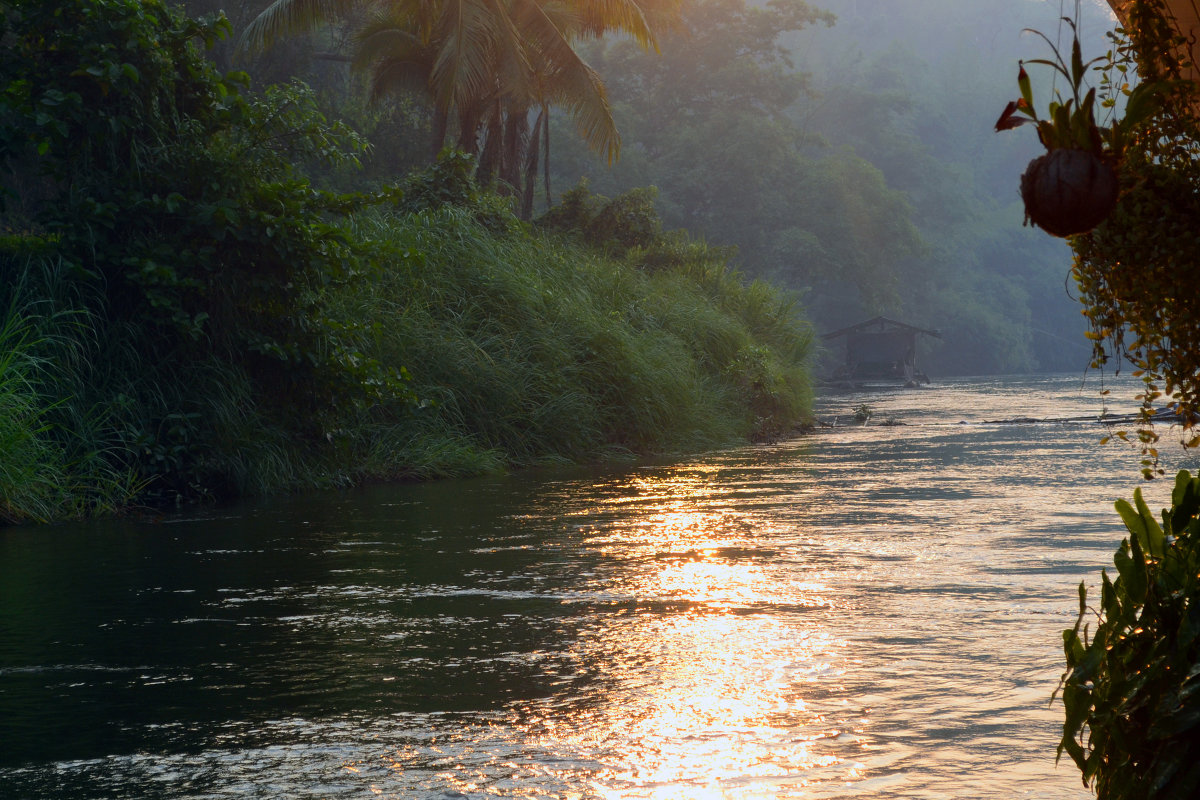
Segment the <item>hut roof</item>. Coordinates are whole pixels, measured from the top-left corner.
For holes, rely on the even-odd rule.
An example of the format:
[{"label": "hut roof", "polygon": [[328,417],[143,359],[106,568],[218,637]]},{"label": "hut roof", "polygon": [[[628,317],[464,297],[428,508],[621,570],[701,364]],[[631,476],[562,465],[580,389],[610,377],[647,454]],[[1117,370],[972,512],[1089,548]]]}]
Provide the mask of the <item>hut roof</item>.
[{"label": "hut roof", "polygon": [[941,333],[935,329],[924,329],[879,316],[870,320],[830,332],[822,335],[821,339],[832,339],[841,336],[859,333],[880,333],[902,331],[909,331],[926,334],[941,339]]}]

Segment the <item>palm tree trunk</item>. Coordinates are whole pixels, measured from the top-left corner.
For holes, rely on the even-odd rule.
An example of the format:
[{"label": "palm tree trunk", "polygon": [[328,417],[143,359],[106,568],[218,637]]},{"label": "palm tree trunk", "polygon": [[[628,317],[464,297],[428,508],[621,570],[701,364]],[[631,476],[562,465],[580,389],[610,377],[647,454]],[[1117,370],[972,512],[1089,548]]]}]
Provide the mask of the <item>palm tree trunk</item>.
[{"label": "palm tree trunk", "polygon": [[529,109],[523,106],[519,109],[509,109],[505,123],[504,139],[499,171],[500,179],[509,189],[513,195],[520,196],[523,155],[528,143],[529,119]]},{"label": "palm tree trunk", "polygon": [[436,160],[444,145],[447,133],[448,123],[448,115],[445,109],[435,107],[433,112],[431,146],[432,150],[431,155],[431,160]]},{"label": "palm tree trunk", "polygon": [[487,119],[483,124],[484,140],[479,156],[477,171],[477,179],[482,187],[491,184],[499,171],[504,134],[504,116],[500,101],[496,100],[491,105],[490,113]]},{"label": "palm tree trunk", "polygon": [[480,156],[480,143],[479,138],[484,108],[474,106],[467,108],[459,109],[459,129],[456,147],[461,151],[469,154],[477,158]]},{"label": "palm tree trunk", "polygon": [[534,192],[538,168],[538,161],[543,122],[545,111],[544,106],[535,121],[532,132],[528,139],[525,159],[523,188],[521,197],[520,218],[524,220],[532,219]]},{"label": "palm tree trunk", "polygon": [[542,137],[543,151],[544,184],[546,207],[547,211],[551,208],[552,204],[550,173],[550,134],[548,108],[543,104],[542,114],[543,133]]}]

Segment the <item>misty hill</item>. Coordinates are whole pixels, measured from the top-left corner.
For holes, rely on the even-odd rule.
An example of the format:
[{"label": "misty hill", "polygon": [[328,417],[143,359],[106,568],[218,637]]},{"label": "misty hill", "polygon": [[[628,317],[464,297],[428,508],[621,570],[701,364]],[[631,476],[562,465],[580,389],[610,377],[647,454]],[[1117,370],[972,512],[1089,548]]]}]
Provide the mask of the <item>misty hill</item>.
[{"label": "misty hill", "polygon": [[[1046,42],[1021,30],[1032,27],[1069,47],[1070,32],[1059,23],[1060,13],[1077,14],[1071,4],[1040,0],[1003,0],[966,4],[952,0],[825,0],[811,7],[798,2],[773,2],[747,7],[737,0],[698,0],[686,13],[688,33],[664,40],[661,56],[641,52],[627,42],[605,42],[588,55],[610,88],[623,138],[622,159],[611,169],[576,143],[565,124],[555,134],[551,161],[558,193],[586,177],[593,192],[612,196],[635,186],[654,185],[665,222],[739,248],[741,269],[799,290],[818,329],[831,329],[879,314],[942,330],[944,337],[923,360],[934,375],[1080,369],[1089,361],[1082,320],[1069,277],[1070,251],[1064,242],[1022,225],[1023,213],[1017,190],[1020,173],[1041,148],[1027,129],[997,134],[992,127],[1003,105],[1016,95],[1017,60],[1051,56]],[[1104,53],[1111,18],[1106,6],[1089,2],[1078,9],[1085,58]],[[1050,74],[1030,68],[1042,97]],[[816,5],[837,17],[831,26]]]}]

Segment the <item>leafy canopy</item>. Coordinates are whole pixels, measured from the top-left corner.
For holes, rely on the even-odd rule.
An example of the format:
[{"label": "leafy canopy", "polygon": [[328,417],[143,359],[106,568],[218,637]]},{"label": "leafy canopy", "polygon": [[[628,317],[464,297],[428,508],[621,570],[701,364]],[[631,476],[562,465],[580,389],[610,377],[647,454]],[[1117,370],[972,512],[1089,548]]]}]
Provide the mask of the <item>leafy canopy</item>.
[{"label": "leafy canopy", "polygon": [[1200,211],[1200,86],[1180,79],[1189,65],[1180,53],[1188,52],[1170,23],[1162,0],[1139,0],[1131,4],[1119,46],[1136,56],[1138,72],[1143,82],[1155,82],[1164,87],[1160,106],[1126,146],[1120,174],[1123,193],[1112,215],[1091,233],[1071,239],[1075,255],[1073,273],[1079,288],[1094,345],[1094,365],[1127,362],[1144,383],[1140,398],[1145,426],[1138,432],[1144,448],[1143,471],[1147,478],[1161,473],[1157,466],[1157,433],[1147,425],[1154,412],[1169,405],[1185,433],[1184,444],[1191,448],[1200,445],[1200,436],[1193,435],[1200,411],[1200,253],[1200,234],[1195,227]]},{"label": "leafy canopy", "polygon": [[[330,325],[321,305],[328,289],[357,279],[364,268],[364,248],[351,238],[345,215],[377,198],[326,193],[310,183],[298,165],[315,161],[353,162],[362,145],[350,131],[321,117],[310,92],[299,86],[274,87],[255,99],[242,94],[248,78],[242,73],[219,74],[202,50],[229,31],[225,19],[191,20],[157,0],[48,0],[0,4],[5,47],[0,49],[0,164],[8,176],[3,225],[41,243],[44,251],[67,264],[98,320],[136,343],[137,358],[161,371],[162,385],[178,386],[178,372],[214,356],[245,372],[267,417],[308,437],[324,437],[329,410],[337,404],[369,404],[386,398],[409,399],[401,372],[371,362],[344,344],[347,333]],[[174,473],[168,480],[186,485],[203,454],[206,429],[186,392],[129,388],[127,403],[143,407],[130,435],[146,458],[145,471]],[[181,419],[188,430],[185,456],[163,459],[163,440]],[[20,259],[4,259],[5,269],[21,269]]]}]

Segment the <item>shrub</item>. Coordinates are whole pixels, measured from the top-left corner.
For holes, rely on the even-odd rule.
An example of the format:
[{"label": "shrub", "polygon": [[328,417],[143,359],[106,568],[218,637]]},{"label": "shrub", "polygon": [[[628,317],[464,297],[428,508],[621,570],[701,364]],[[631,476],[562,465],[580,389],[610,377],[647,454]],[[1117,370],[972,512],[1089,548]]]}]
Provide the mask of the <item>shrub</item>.
[{"label": "shrub", "polygon": [[1096,625],[1090,639],[1085,586],[1079,585],[1080,615],[1074,628],[1063,633],[1068,668],[1061,683],[1066,719],[1058,753],[1067,752],[1081,770],[1084,785],[1092,785],[1101,800],[1182,800],[1195,797],[1200,783],[1200,517],[1200,479],[1183,470],[1177,476],[1170,509],[1164,509],[1160,526],[1136,490],[1133,507],[1123,499],[1115,505],[1130,533],[1113,556],[1118,575],[1114,581],[1102,572],[1101,604]]},{"label": "shrub", "polygon": [[655,243],[662,235],[662,223],[653,205],[658,191],[653,187],[635,188],[613,199],[590,193],[586,179],[582,179],[578,185],[564,194],[561,203],[547,212],[537,222],[545,229],[574,235],[590,246],[615,254],[622,254],[635,247],[646,247]]},{"label": "shrub", "polygon": [[273,87],[255,98],[244,94],[247,75],[219,73],[202,51],[229,31],[225,19],[191,20],[157,0],[40,0],[22,4],[4,3],[0,21],[6,44],[0,54],[0,157],[7,191],[0,230],[22,232],[0,239],[0,276],[7,285],[29,268],[27,241],[46,243],[44,256],[66,266],[103,341],[129,343],[110,370],[126,375],[126,385],[109,384],[113,399],[123,395],[126,462],[170,492],[188,494],[209,475],[220,436],[209,410],[228,387],[206,384],[198,378],[211,367],[249,380],[246,394],[267,424],[306,444],[329,440],[338,409],[408,395],[399,365],[386,368],[344,345],[355,323],[332,325],[322,309],[326,292],[363,274],[362,246],[350,236],[346,217],[380,196],[331,194],[312,184],[297,164],[354,162],[362,144],[349,130],[320,116],[311,92],[301,85]]}]

